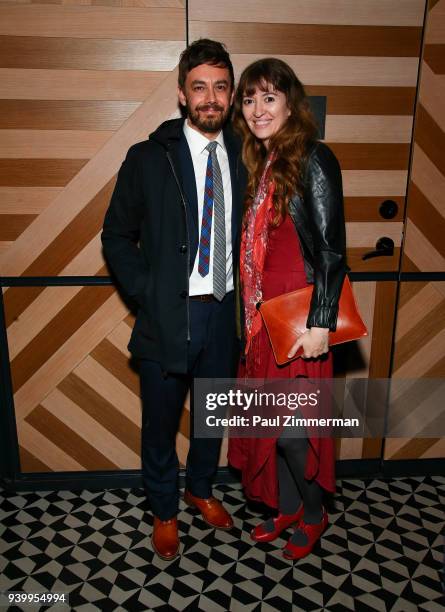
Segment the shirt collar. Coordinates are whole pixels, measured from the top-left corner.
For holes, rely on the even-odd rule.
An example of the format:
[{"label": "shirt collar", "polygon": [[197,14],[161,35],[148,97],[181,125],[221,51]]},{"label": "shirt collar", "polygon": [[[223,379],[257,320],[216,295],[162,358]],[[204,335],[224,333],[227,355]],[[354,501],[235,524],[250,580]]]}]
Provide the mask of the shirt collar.
[{"label": "shirt collar", "polygon": [[[197,156],[201,154],[205,149],[205,148],[211,141],[199,132],[191,127],[190,127],[186,118],[184,122],[183,131],[190,149],[192,156]],[[223,131],[221,130],[215,140],[220,146],[225,153],[226,149],[224,142]]]}]

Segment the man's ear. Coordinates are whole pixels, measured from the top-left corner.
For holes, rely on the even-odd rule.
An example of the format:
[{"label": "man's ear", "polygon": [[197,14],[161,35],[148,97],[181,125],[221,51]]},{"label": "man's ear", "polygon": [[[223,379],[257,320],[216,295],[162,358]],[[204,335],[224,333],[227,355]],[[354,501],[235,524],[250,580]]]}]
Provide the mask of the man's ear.
[{"label": "man's ear", "polygon": [[182,106],[186,106],[186,98],[184,93],[182,89],[178,85],[178,99],[180,103]]},{"label": "man's ear", "polygon": [[234,101],[235,93],[235,89],[233,88],[230,99],[230,105],[231,107]]}]

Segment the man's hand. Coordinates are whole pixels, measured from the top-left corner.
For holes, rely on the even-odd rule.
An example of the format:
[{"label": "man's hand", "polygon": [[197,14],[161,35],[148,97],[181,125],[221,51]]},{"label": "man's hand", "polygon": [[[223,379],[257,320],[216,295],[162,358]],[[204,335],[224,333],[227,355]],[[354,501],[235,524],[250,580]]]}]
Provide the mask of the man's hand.
[{"label": "man's hand", "polygon": [[311,329],[307,329],[294,344],[288,353],[288,357],[292,358],[301,346],[303,349],[303,358],[316,358],[323,354],[328,352],[329,348],[328,343],[329,329],[327,328],[312,327]]}]

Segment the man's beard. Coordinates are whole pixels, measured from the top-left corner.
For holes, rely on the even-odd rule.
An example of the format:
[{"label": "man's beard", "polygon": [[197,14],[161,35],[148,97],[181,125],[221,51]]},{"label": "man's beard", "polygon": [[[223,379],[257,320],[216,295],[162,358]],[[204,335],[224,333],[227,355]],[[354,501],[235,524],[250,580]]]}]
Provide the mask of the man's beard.
[{"label": "man's beard", "polygon": [[[225,112],[223,107],[217,104],[209,105],[204,105],[198,106],[194,111],[187,102],[186,108],[187,110],[187,115],[191,124],[193,125],[201,131],[207,133],[218,133],[223,127],[228,117],[229,111],[229,107]],[[199,111],[205,111],[211,109],[218,113],[211,117],[202,117]]]}]

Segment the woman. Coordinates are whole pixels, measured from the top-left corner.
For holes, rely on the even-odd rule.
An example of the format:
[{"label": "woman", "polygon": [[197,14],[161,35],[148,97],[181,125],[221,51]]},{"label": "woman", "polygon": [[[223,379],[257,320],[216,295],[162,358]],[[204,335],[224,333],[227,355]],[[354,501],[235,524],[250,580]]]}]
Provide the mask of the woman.
[{"label": "woman", "polygon": [[[251,378],[332,378],[332,358],[328,348],[328,333],[336,327],[339,297],[346,270],[345,257],[345,236],[341,174],[336,158],[327,146],[317,141],[317,128],[301,83],[287,64],[275,58],[266,58],[250,65],[243,71],[236,93],[233,124],[243,139],[243,159],[249,174],[241,247],[241,288],[245,318],[245,376]],[[272,541],[291,525],[297,526],[282,552],[286,558],[298,559],[308,555],[327,525],[327,515],[322,503],[323,490],[335,492],[334,447],[332,438],[280,438],[276,439],[231,439],[229,446],[229,462],[241,471],[246,495],[278,509],[278,516],[255,527],[250,536],[256,541]],[[304,356],[278,368],[275,362],[269,339],[256,306],[259,302],[314,283],[314,287],[306,331],[292,348],[289,358],[302,346]]]}]

